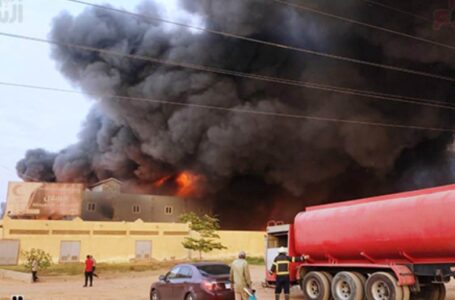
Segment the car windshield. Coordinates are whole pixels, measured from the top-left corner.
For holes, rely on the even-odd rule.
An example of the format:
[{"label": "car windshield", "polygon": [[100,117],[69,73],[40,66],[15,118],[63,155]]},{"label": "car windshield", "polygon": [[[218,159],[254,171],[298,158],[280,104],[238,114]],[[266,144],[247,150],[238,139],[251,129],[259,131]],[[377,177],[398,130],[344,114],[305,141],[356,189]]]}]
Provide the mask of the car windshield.
[{"label": "car windshield", "polygon": [[211,276],[224,275],[229,275],[230,271],[230,267],[228,265],[220,264],[214,264],[212,265],[202,265],[196,266],[203,276],[208,276],[213,275]]}]

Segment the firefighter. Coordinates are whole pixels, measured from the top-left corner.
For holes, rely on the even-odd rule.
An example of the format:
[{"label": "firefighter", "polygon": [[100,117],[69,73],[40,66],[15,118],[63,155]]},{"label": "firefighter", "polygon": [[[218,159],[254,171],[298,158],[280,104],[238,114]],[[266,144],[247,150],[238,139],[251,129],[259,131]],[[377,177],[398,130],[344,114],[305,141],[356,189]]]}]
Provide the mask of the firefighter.
[{"label": "firefighter", "polygon": [[274,262],[270,271],[271,274],[276,274],[275,300],[279,300],[281,292],[284,291],[285,296],[285,300],[290,300],[290,276],[289,267],[290,263],[297,262],[302,262],[309,258],[308,256],[296,257],[289,257],[287,254],[287,249],[283,247],[280,247],[278,256],[274,260]]}]

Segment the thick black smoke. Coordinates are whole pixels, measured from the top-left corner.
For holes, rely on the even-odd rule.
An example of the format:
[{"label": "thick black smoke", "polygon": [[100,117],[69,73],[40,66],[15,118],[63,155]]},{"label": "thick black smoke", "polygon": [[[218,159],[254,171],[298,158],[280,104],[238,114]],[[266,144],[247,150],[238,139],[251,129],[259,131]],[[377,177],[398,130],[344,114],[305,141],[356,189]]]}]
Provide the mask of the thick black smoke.
[{"label": "thick black smoke", "polygon": [[[436,108],[375,100],[210,73],[63,47],[54,47],[51,53],[63,75],[83,91],[96,95],[96,103],[80,134],[80,141],[58,153],[47,153],[43,150],[30,150],[16,168],[24,180],[93,182],[113,176],[129,183],[131,190],[153,192],[153,181],[187,170],[206,178],[199,186],[199,196],[212,198],[224,223],[229,226],[243,214],[247,216],[254,212],[255,218],[248,218],[240,227],[258,226],[268,218],[289,218],[306,205],[446,183],[453,180],[451,143],[452,135],[448,133],[324,122],[217,111],[112,98],[106,95],[141,97],[199,104],[365,121],[449,128],[453,126],[452,111]],[[89,8],[77,17],[64,12],[55,19],[50,38],[59,41],[168,60],[218,67],[242,72],[420,97],[448,100],[454,97],[454,90],[449,82],[362,66],[166,25],[100,9]],[[455,77],[453,51],[304,12],[267,0],[183,0],[181,6],[209,28],[265,40],[387,64],[391,64]],[[384,18],[390,12],[355,0],[338,2],[318,2],[317,7],[364,21],[372,22],[412,34],[447,38],[441,42],[455,44],[453,35],[432,31],[432,23],[422,23],[408,17]],[[160,8],[147,1],[138,7],[138,12],[145,15],[160,15]],[[446,7],[445,1],[418,8],[419,13],[431,15],[433,9]]]}]

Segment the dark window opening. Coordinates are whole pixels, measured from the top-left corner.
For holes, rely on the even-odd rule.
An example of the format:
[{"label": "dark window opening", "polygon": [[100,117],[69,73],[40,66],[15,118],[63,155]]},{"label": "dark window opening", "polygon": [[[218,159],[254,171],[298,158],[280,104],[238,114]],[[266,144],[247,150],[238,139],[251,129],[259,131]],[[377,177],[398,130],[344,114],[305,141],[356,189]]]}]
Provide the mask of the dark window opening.
[{"label": "dark window opening", "polygon": [[88,208],[87,206],[88,211],[92,211],[92,212],[96,210],[96,204],[94,203],[88,203]]},{"label": "dark window opening", "polygon": [[172,215],[173,213],[173,207],[171,206],[166,206],[165,209],[165,214],[168,215]]},{"label": "dark window opening", "polygon": [[138,205],[133,205],[132,208],[132,212],[137,214],[140,213],[140,206]]}]

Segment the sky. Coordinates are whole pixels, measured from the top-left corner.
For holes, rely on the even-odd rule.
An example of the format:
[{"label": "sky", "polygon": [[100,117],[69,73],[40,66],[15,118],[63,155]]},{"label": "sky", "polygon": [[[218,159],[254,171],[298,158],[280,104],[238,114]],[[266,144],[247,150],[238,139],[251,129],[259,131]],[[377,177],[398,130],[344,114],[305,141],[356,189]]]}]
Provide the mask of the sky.
[{"label": "sky", "polygon": [[[81,95],[74,95],[4,86],[0,86],[0,135],[1,139],[0,148],[0,203],[6,200],[8,182],[20,180],[16,175],[15,166],[28,149],[41,148],[51,151],[58,151],[77,141],[77,135],[86,116],[93,102]],[[0,36],[0,81],[51,87],[63,89],[75,89],[58,71],[54,62],[50,57],[50,45],[28,41],[24,41]],[[10,33],[26,35],[42,38],[46,38],[51,28],[53,18],[65,9],[74,15],[85,9],[84,5],[73,3],[63,0],[21,0],[23,15],[22,20],[9,23],[0,23],[0,31]],[[107,3],[132,11],[142,1],[136,0],[125,0],[105,1],[91,0],[86,2],[102,4]],[[160,0],[166,15],[174,17],[178,15],[176,0]],[[7,10],[6,6],[0,6],[0,12],[3,13]],[[18,4],[17,0],[8,0],[9,4]]]}]

